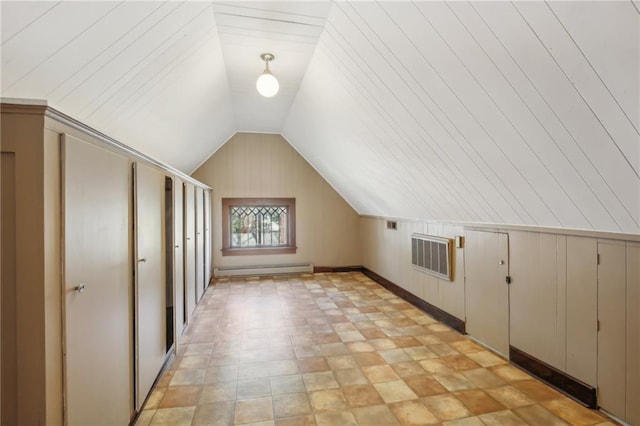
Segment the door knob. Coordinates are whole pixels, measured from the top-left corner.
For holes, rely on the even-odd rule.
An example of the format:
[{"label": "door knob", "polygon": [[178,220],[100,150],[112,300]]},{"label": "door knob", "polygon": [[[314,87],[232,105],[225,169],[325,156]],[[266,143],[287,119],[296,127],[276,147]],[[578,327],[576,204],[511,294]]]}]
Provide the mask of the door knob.
[{"label": "door knob", "polygon": [[78,293],[83,293],[85,289],[85,284],[83,283],[81,283],[75,287],[74,290]]},{"label": "door knob", "polygon": [[147,261],[147,260],[146,258],[142,258],[138,260],[138,262],[142,262],[143,263]]}]

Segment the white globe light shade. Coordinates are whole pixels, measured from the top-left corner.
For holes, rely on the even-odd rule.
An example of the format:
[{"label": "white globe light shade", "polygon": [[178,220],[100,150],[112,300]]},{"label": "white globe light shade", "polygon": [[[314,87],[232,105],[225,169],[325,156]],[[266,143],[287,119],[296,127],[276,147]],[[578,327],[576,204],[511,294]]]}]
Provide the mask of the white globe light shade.
[{"label": "white globe light shade", "polygon": [[279,89],[279,85],[278,81],[275,76],[268,71],[266,71],[259,76],[256,82],[256,88],[259,93],[264,97],[273,97],[278,93]]}]

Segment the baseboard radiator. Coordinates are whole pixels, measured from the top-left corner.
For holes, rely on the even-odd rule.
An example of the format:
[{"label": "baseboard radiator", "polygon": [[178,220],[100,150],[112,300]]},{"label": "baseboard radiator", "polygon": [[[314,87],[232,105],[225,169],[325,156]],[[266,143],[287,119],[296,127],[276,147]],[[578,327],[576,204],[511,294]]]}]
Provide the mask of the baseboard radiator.
[{"label": "baseboard radiator", "polygon": [[274,265],[252,266],[244,266],[224,267],[214,268],[214,274],[216,277],[239,276],[258,276],[273,275],[292,274],[313,273],[314,268],[312,264],[306,263],[308,264],[286,264]]}]

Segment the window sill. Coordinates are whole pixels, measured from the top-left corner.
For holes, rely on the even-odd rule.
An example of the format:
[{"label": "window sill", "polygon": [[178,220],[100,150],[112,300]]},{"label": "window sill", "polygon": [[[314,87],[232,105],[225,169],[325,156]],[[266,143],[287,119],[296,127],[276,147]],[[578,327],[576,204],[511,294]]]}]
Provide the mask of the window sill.
[{"label": "window sill", "polygon": [[261,255],[284,254],[295,254],[297,250],[297,247],[265,247],[263,248],[224,248],[221,250],[223,256],[230,256],[253,255]]}]

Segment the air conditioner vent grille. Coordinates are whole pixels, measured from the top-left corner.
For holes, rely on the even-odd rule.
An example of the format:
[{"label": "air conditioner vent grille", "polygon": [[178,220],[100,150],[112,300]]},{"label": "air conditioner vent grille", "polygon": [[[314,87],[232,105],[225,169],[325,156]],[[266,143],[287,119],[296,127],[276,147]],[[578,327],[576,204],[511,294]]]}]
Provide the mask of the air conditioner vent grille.
[{"label": "air conditioner vent grille", "polygon": [[411,235],[411,251],[412,265],[418,269],[442,279],[448,280],[452,279],[451,269],[452,253],[452,246],[453,240],[445,238],[418,234]]}]

